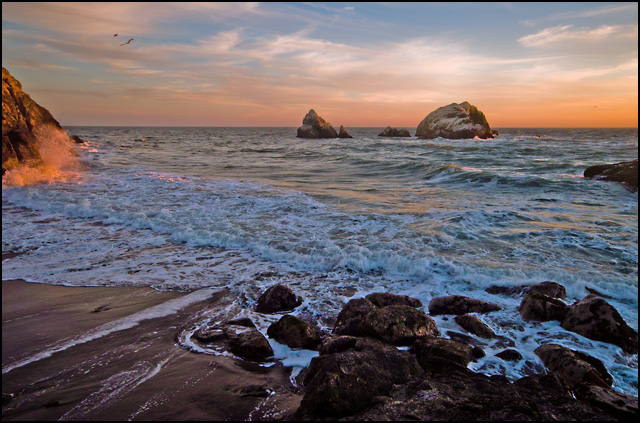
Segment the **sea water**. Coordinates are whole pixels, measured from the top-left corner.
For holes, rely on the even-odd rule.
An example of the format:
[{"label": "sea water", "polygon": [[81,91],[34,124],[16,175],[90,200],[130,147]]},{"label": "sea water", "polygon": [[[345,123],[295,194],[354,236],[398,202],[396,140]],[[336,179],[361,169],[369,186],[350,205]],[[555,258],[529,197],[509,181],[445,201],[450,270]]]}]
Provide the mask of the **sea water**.
[{"label": "sea water", "polygon": [[[250,316],[262,332],[279,317],[260,315],[251,311],[258,297],[268,287],[282,282],[305,300],[294,312],[328,331],[345,302],[378,291],[418,297],[426,307],[434,297],[457,294],[494,302],[504,310],[478,316],[500,336],[495,341],[476,338],[488,355],[470,366],[473,370],[515,378],[545,370],[534,351],[541,344],[558,343],[600,358],[614,377],[614,389],[638,396],[638,358],[616,346],[591,340],[561,328],[559,322],[525,322],[517,311],[522,296],[488,294],[487,287],[529,285],[550,280],[565,286],[568,305],[587,296],[589,288],[603,294],[634,330],[638,328],[638,194],[616,183],[585,179],[581,175],[589,165],[633,160],[638,154],[638,129],[503,129],[494,140],[457,140],[378,137],[381,128],[348,128],[353,139],[299,139],[292,128],[67,127],[87,142],[76,147],[82,167],[34,185],[16,186],[2,180],[2,250],[24,253],[2,262],[2,278],[73,286],[150,286],[159,290],[196,291],[205,288],[228,288],[239,300],[209,320]],[[285,365],[303,367],[314,354],[288,351],[275,344]],[[448,316],[434,316],[442,334],[467,333]],[[506,348],[518,349],[524,359],[509,363],[494,356]]]}]

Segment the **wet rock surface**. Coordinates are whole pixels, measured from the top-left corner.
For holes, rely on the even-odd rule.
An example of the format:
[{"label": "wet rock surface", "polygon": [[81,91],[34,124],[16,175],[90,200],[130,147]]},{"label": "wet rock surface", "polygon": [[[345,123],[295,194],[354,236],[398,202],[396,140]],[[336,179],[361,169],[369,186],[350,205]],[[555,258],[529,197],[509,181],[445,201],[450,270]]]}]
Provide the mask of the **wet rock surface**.
[{"label": "wet rock surface", "polygon": [[256,311],[260,313],[275,313],[283,311],[289,311],[294,309],[302,303],[302,299],[295,294],[291,289],[283,285],[279,284],[267,289],[258,299],[255,308]]},{"label": "wet rock surface", "polygon": [[[411,316],[418,315],[420,304],[409,297],[373,293],[364,298],[352,299],[345,304],[333,329],[334,336],[324,339],[319,349],[320,353],[301,374],[304,396],[299,409],[292,418],[303,420],[470,420],[568,420],[607,421],[637,417],[637,399],[611,389],[612,378],[603,363],[585,353],[552,344],[540,346],[536,351],[550,373],[545,374],[541,365],[527,361],[524,365],[530,374],[513,382],[501,375],[488,376],[468,369],[470,363],[484,357],[484,351],[469,336],[447,332],[452,339],[441,337],[435,323],[429,334],[415,334],[403,339],[403,324],[410,328]],[[429,307],[444,314],[456,314],[456,321],[482,323],[477,317],[462,312],[482,313],[501,309],[495,304],[460,296],[452,296],[433,299]],[[547,282],[526,288],[526,294],[555,300],[566,295],[561,285]],[[517,350],[509,348],[496,355],[504,361],[519,361],[524,358]],[[409,345],[399,350],[397,345]]]}]

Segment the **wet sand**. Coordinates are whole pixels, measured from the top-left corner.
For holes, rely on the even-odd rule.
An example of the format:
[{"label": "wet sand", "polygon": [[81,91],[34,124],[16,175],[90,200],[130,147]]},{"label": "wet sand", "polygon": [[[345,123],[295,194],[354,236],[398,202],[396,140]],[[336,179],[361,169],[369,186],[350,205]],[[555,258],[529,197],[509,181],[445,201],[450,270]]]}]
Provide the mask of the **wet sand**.
[{"label": "wet sand", "polygon": [[158,292],[150,288],[64,287],[13,280],[2,282],[2,392],[14,396],[2,409],[3,420],[263,420],[279,419],[296,411],[302,395],[289,381],[290,370],[278,364],[267,367],[233,358],[194,353],[181,348],[176,342],[177,334],[194,323],[203,312],[231,301],[230,295],[224,290],[210,290],[205,297],[186,303],[192,294],[173,292]]}]

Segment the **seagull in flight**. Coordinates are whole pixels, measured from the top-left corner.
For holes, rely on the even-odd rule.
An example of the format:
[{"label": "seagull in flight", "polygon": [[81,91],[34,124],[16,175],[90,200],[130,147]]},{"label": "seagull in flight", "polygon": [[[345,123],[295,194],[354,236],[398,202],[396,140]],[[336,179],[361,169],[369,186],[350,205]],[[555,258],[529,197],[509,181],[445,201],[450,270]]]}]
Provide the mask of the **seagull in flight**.
[{"label": "seagull in flight", "polygon": [[130,42],[134,40],[132,37],[131,39],[130,39],[125,43],[119,45],[122,46],[123,46],[130,43]]}]

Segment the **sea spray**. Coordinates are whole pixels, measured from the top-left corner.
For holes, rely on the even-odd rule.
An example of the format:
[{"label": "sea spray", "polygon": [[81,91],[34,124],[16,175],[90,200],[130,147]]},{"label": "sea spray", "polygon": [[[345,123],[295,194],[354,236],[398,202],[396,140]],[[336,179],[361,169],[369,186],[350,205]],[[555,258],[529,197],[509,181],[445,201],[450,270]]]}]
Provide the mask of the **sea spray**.
[{"label": "sea spray", "polygon": [[38,144],[41,160],[34,163],[25,163],[13,169],[8,170],[2,178],[2,186],[25,186],[45,183],[49,183],[55,180],[65,180],[77,176],[77,172],[81,169],[81,163],[73,147],[74,143],[65,132],[54,127],[48,125],[37,128],[34,132]]}]

